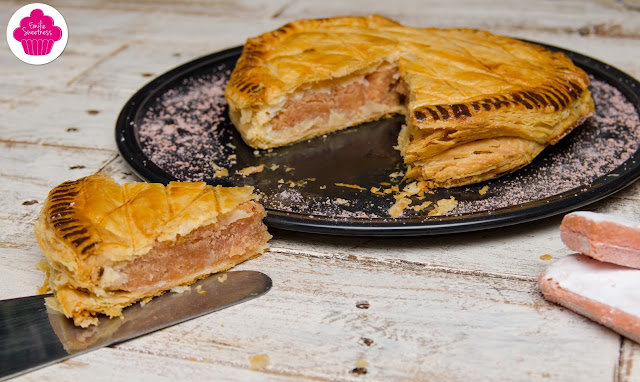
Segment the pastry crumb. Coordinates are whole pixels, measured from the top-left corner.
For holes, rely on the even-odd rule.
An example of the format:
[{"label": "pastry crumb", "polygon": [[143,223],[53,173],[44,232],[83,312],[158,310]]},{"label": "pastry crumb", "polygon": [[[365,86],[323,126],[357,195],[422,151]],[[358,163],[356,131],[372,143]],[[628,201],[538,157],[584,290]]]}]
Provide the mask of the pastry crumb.
[{"label": "pastry crumb", "polygon": [[227,275],[226,273],[222,274],[224,275],[218,276],[217,280],[219,281],[217,282],[224,283],[227,279]]},{"label": "pastry crumb", "polygon": [[428,213],[429,216],[440,216],[445,215],[450,212],[458,206],[458,202],[452,195],[449,199],[441,199],[437,201],[435,206],[433,210]]},{"label": "pastry crumb", "polygon": [[340,183],[335,183],[336,186],[348,188],[360,190],[366,190],[366,189],[360,186],[352,184]]},{"label": "pastry crumb", "polygon": [[191,290],[191,286],[189,285],[184,285],[182,286],[177,286],[170,289],[170,292],[176,293],[180,294]]},{"label": "pastry crumb", "polygon": [[47,297],[43,300],[45,300],[45,306],[49,309],[51,309],[57,312],[64,313],[62,307],[58,301],[55,297]]},{"label": "pastry crumb", "polygon": [[227,168],[222,168],[220,169],[219,169],[214,172],[214,176],[217,177],[225,177],[229,176],[229,173]]},{"label": "pastry crumb", "polygon": [[488,185],[486,185],[483,187],[478,191],[480,195],[485,195],[487,192],[489,188]]},{"label": "pastry crumb", "polygon": [[269,356],[266,354],[257,354],[250,357],[250,368],[253,370],[257,370],[264,369],[269,363]]},{"label": "pastry crumb", "polygon": [[424,181],[413,181],[405,186],[403,190],[403,192],[407,194],[409,196],[418,195],[419,197],[423,197],[425,193],[426,192],[430,191],[430,189],[428,185],[428,182]]},{"label": "pastry crumb", "polygon": [[548,254],[545,254],[539,257],[541,258],[539,259],[547,261],[553,259],[553,256]]},{"label": "pastry crumb", "polygon": [[196,290],[197,294],[201,294],[202,295],[207,293],[207,291],[202,289],[202,286],[200,285],[199,284],[196,288]]},{"label": "pastry crumb", "polygon": [[411,204],[411,200],[405,197],[401,197],[396,200],[396,202],[389,208],[388,212],[389,214],[392,218],[396,218],[402,215],[405,209]]},{"label": "pastry crumb", "polygon": [[306,186],[307,182],[306,180],[301,180],[296,182],[291,180],[287,181],[286,184],[288,184],[290,188]]},{"label": "pastry crumb", "polygon": [[140,302],[140,306],[144,307],[147,304],[152,300],[152,297],[147,297],[143,299]]},{"label": "pastry crumb", "polygon": [[237,175],[238,174],[244,177],[250,175],[261,172],[264,170],[265,166],[264,164],[261,164],[257,166],[249,166],[237,171]]},{"label": "pastry crumb", "polygon": [[426,208],[430,206],[433,203],[430,201],[426,201],[421,204],[416,206],[411,207],[414,208],[412,209],[418,212],[422,211]]},{"label": "pastry crumb", "polygon": [[355,368],[350,371],[354,374],[363,375],[368,373],[367,368],[369,364],[366,360],[362,359],[358,359],[355,363]]},{"label": "pastry crumb", "polygon": [[45,273],[45,279],[42,286],[37,289],[39,295],[40,294],[45,294],[49,292],[50,290],[49,286],[50,270],[49,264],[46,259],[42,259],[38,262],[37,267],[37,269]]}]

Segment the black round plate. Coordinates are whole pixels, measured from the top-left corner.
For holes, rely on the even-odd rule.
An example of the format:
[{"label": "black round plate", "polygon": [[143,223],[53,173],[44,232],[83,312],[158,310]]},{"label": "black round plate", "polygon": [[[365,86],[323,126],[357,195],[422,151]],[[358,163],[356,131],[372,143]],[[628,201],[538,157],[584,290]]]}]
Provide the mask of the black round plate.
[{"label": "black round plate", "polygon": [[[592,90],[596,104],[596,116],[554,146],[549,147],[525,168],[498,179],[466,187],[436,190],[422,199],[414,199],[413,206],[428,201],[435,203],[421,211],[409,210],[400,218],[390,218],[386,210],[394,203],[393,193],[384,193],[394,186],[403,187],[400,174],[404,169],[399,152],[393,149],[403,119],[399,117],[377,121],[290,146],[267,151],[256,151],[245,144],[229,120],[224,99],[211,89],[224,85],[242,50],[238,47],[209,55],[185,64],[158,77],[138,91],[125,105],[117,121],[116,140],[120,153],[138,175],[149,182],[199,181],[230,186],[253,185],[262,197],[261,201],[268,212],[265,223],[271,227],[297,231],[345,235],[404,236],[454,233],[499,227],[544,218],[582,207],[614,193],[629,185],[640,176],[640,125],[637,121],[640,108],[640,83],[624,73],[606,64],[574,52],[545,45],[549,49],[563,52],[588,73],[599,88]],[[458,207],[445,216],[428,216],[437,200],[452,198],[458,200]],[[246,167],[265,165],[261,172],[245,176],[236,172]],[[215,177],[215,171],[223,167],[228,169],[229,177]],[[608,105],[614,100],[623,101],[624,107]],[[162,136],[161,140],[151,132],[151,126]]]}]

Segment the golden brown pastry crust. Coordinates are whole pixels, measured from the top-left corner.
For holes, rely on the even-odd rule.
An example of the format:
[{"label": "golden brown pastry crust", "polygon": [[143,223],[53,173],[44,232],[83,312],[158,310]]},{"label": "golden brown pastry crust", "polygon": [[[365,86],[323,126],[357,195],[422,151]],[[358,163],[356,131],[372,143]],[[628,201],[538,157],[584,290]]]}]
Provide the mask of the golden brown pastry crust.
[{"label": "golden brown pastry crust", "polygon": [[[406,113],[406,127],[399,140],[399,147],[412,177],[429,181],[432,185],[448,187],[482,181],[516,169],[526,164],[547,145],[556,143],[593,112],[593,102],[588,87],[588,76],[563,53],[552,52],[540,46],[474,29],[422,29],[406,27],[380,16],[367,16],[295,21],[276,30],[248,40],[226,90],[231,119],[249,145],[259,148],[277,147],[368,120],[366,115],[358,115],[350,119],[332,115],[333,123],[318,121],[306,126],[290,126],[289,130],[275,131],[269,124],[288,101],[309,90],[326,88],[337,82],[361,78],[385,65],[396,66],[400,77],[409,95],[399,111]],[[477,158],[466,157],[445,177],[428,162],[445,160],[441,156],[448,150],[472,143],[483,152],[490,152],[499,137],[502,145],[514,143],[511,147],[501,147],[486,158],[487,171],[478,171]],[[369,115],[379,116],[398,111],[390,108]],[[520,155],[498,155],[512,150],[526,150]],[[472,163],[473,175],[467,171],[465,163]]]},{"label": "golden brown pastry crust", "polygon": [[[176,285],[165,285],[153,290],[111,290],[123,283],[118,270],[127,264],[145,256],[158,246],[179,243],[199,228],[219,225],[221,230],[238,220],[256,214],[262,220],[265,210],[257,203],[251,187],[214,187],[202,183],[172,182],[166,187],[160,184],[138,183],[119,184],[106,175],[94,175],[74,181],[68,181],[56,187],[49,193],[35,227],[36,238],[49,263],[49,286],[55,294],[65,315],[74,319],[78,325],[84,326],[97,322],[92,318],[97,312],[118,317],[123,308],[138,300],[157,295]],[[240,262],[256,256],[266,249],[266,241],[270,238],[264,225],[258,234],[265,244],[252,253],[241,254],[210,265],[205,274],[187,274],[178,285],[188,284],[208,274],[225,270]]]}]

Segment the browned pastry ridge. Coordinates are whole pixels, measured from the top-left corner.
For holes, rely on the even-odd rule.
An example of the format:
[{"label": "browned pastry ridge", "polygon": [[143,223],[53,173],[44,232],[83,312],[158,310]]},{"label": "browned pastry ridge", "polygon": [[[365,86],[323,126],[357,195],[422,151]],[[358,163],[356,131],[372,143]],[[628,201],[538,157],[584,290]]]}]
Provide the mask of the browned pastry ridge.
[{"label": "browned pastry ridge", "polygon": [[264,208],[258,203],[251,187],[232,187],[210,186],[200,182],[173,182],[168,185],[143,183],[129,183],[121,185],[106,175],[94,175],[60,184],[49,193],[35,226],[36,239],[48,262],[48,285],[55,295],[60,310],[78,326],[86,327],[98,323],[97,314],[105,314],[112,317],[122,315],[123,308],[139,300],[145,300],[161,294],[174,287],[187,285],[210,274],[226,270],[265,251],[270,237],[262,220],[266,214]]},{"label": "browned pastry ridge", "polygon": [[406,27],[383,17],[373,15],[364,17],[345,17],[291,22],[278,29],[247,40],[225,92],[231,119],[249,146],[264,149],[282,146],[397,113],[406,114],[406,124],[399,133],[398,146],[407,167],[407,177],[425,181],[432,187],[451,187],[479,182],[511,172],[531,162],[547,145],[556,143],[593,113],[594,107],[588,85],[588,76],[563,53],[551,51],[536,45],[474,29],[423,29]]}]

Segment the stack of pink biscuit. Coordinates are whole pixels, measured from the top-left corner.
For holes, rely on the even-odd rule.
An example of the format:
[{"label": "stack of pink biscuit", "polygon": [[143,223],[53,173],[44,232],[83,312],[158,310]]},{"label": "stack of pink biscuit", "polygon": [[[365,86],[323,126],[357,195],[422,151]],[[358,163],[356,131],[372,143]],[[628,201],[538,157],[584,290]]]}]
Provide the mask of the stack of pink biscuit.
[{"label": "stack of pink biscuit", "polygon": [[562,258],[553,264],[538,277],[538,284],[546,299],[555,302],[604,325],[623,335],[640,343],[640,223],[613,216],[591,212],[574,212],[565,216],[560,227],[562,240],[571,249],[580,253]]}]

